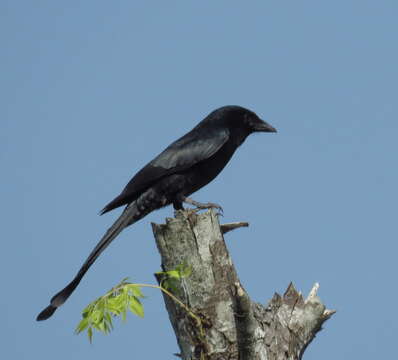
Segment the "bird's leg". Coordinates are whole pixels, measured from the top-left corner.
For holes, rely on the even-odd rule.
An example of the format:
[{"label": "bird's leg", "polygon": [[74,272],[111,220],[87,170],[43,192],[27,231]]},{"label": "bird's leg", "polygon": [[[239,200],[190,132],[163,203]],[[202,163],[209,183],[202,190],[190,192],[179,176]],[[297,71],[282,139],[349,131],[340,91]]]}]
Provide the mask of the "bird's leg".
[{"label": "bird's leg", "polygon": [[197,209],[194,210],[210,209],[213,208],[219,210],[221,214],[222,212],[223,214],[223,210],[221,206],[215,203],[207,202],[209,203],[201,203],[196,201],[192,199],[187,197],[183,197],[183,202],[195,206]]},{"label": "bird's leg", "polygon": [[182,203],[184,202],[180,201],[175,201],[174,200],[173,205],[174,210],[184,210],[183,204]]}]

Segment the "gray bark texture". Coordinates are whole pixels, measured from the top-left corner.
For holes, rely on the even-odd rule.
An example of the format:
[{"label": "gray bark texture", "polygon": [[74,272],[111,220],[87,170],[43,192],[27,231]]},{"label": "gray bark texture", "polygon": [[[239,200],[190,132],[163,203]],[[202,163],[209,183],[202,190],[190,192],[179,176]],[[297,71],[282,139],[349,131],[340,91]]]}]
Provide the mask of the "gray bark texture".
[{"label": "gray bark texture", "polygon": [[291,283],[282,297],[276,293],[266,306],[252,301],[241,284],[223,238],[223,234],[236,228],[249,225],[245,223],[236,223],[220,225],[216,213],[211,210],[201,214],[190,211],[178,211],[175,218],[168,218],[165,225],[152,224],[154,234],[161,257],[163,271],[169,271],[184,263],[192,267],[192,272],[190,276],[181,280],[172,294],[178,297],[196,316],[190,315],[188,311],[164,293],[164,300],[180,349],[180,357],[185,360],[204,359],[216,360],[227,359],[252,360],[301,359],[306,348],[313,339],[324,323],[335,312],[326,309],[316,294],[319,285],[315,284],[306,300]]}]

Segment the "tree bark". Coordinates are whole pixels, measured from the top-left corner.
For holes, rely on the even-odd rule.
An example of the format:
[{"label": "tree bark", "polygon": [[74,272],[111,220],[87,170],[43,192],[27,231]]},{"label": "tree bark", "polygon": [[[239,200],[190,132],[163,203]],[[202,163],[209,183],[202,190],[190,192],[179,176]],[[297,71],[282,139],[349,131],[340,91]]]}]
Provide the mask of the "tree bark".
[{"label": "tree bark", "polygon": [[161,257],[163,271],[172,270],[184,262],[192,267],[192,274],[180,281],[173,293],[195,314],[195,317],[171,298],[164,294],[164,300],[181,352],[178,356],[185,360],[202,359],[219,360],[223,359],[264,360],[301,359],[306,348],[320,330],[322,325],[335,312],[326,309],[316,294],[319,285],[315,284],[308,297],[304,300],[291,283],[282,297],[276,293],[268,304],[264,306],[251,300],[240,282],[224,241],[223,233],[248,224],[244,223],[225,224],[220,226],[217,215],[213,210],[200,214],[188,210],[176,212],[176,218],[168,218],[165,225],[152,224],[154,234]]}]

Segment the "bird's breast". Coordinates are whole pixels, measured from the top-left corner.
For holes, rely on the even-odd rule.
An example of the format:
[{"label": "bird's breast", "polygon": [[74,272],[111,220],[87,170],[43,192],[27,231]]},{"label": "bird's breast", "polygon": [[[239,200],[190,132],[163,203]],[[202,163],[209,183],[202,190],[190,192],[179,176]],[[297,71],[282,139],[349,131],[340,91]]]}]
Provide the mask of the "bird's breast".
[{"label": "bird's breast", "polygon": [[233,144],[228,142],[222,146],[214,155],[207,159],[196,164],[188,170],[187,174],[187,182],[190,186],[188,187],[189,189],[185,195],[188,196],[201,188],[206,185],[216,177],[223,169],[227,164],[231,158],[233,154],[238,147]]}]

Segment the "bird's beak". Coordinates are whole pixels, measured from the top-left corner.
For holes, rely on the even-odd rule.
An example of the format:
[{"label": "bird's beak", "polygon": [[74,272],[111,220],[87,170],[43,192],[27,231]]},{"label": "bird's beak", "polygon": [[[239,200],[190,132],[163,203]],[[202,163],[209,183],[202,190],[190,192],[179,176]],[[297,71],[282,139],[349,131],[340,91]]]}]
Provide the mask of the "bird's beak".
[{"label": "bird's beak", "polygon": [[254,129],[257,132],[277,132],[277,130],[272,126],[263,120],[259,119],[260,121],[255,124]]}]

